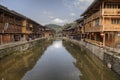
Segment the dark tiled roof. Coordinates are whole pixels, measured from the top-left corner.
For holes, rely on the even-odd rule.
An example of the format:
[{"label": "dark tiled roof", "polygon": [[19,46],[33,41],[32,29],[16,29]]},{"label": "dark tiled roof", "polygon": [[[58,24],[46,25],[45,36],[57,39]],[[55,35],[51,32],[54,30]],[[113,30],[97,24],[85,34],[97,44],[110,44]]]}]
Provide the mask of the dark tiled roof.
[{"label": "dark tiled roof", "polygon": [[0,6],[0,10],[1,8],[4,12],[5,11],[9,13],[17,16],[31,21],[37,24],[42,27],[45,27],[43,26],[37,22],[21,14],[15,11],[8,9],[8,8],[1,5]]},{"label": "dark tiled roof", "polygon": [[90,10],[93,6],[93,4],[94,6],[97,2],[102,1],[104,0],[94,0],[92,4],[81,14],[81,16],[85,15],[86,11],[87,13],[89,9]]}]

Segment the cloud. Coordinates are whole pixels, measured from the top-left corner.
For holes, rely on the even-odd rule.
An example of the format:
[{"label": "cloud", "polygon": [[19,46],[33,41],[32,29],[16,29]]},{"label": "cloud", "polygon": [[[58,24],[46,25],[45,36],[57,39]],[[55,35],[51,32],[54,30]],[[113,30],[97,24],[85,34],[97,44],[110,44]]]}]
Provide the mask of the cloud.
[{"label": "cloud", "polygon": [[94,0],[63,0],[63,4],[71,10],[72,10],[72,11],[77,9],[82,10],[86,9]]},{"label": "cloud", "polygon": [[73,4],[76,8],[79,7],[77,8],[84,9],[90,5],[94,0],[75,0]]},{"label": "cloud", "polygon": [[68,20],[64,19],[56,18],[52,20],[51,23],[55,24],[62,25],[68,22]]},{"label": "cloud", "polygon": [[46,15],[50,15],[52,13],[48,11],[43,11],[43,14]]},{"label": "cloud", "polygon": [[54,16],[47,16],[49,17],[47,18],[54,19]]},{"label": "cloud", "polygon": [[70,13],[71,18],[72,17],[77,15],[74,13]]},{"label": "cloud", "polygon": [[54,17],[52,13],[52,12],[47,11],[43,11],[43,15],[49,18],[50,19],[54,19]]}]

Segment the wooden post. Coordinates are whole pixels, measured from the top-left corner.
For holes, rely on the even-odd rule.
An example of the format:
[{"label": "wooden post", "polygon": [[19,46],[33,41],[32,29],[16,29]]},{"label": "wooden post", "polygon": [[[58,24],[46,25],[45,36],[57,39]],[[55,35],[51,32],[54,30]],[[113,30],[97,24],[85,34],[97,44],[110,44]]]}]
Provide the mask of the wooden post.
[{"label": "wooden post", "polygon": [[102,4],[102,8],[101,10],[102,12],[102,16],[104,13],[104,5],[105,5],[103,0]]},{"label": "wooden post", "polygon": [[[4,33],[4,29],[5,28],[3,28],[1,36],[1,44],[5,43],[4,42],[3,39]],[[3,11],[3,25],[5,22],[5,18],[4,20],[5,16]],[[4,27],[4,25],[2,26]]]},{"label": "wooden post", "polygon": [[106,36],[104,32],[103,43],[103,47],[105,47],[105,43],[106,39],[105,41]]},{"label": "wooden post", "polygon": [[97,38],[96,34],[94,34],[95,36],[95,44],[97,42]]},{"label": "wooden post", "polygon": [[103,13],[104,15],[104,9],[103,11],[104,7],[104,0],[102,3],[102,17],[103,15],[102,20],[103,32],[104,30],[104,18]]},{"label": "wooden post", "polygon": [[1,44],[3,44],[3,39],[2,34],[0,35],[1,39]]},{"label": "wooden post", "polygon": [[115,34],[116,33],[112,32],[112,37],[113,43],[112,41],[113,45],[112,47],[115,48]]}]

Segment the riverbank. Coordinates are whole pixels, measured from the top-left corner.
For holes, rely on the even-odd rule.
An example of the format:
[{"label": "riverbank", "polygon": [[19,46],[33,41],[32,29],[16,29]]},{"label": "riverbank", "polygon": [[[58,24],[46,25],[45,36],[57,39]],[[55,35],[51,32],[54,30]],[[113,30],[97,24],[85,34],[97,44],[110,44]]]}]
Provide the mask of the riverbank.
[{"label": "riverbank", "polygon": [[97,46],[83,41],[79,41],[71,39],[63,38],[65,40],[69,41],[78,45],[84,47],[94,54],[96,56],[105,63],[107,67],[108,67],[114,71],[118,74],[120,75],[120,56],[119,56],[116,54],[107,50],[107,49],[102,48]]},{"label": "riverbank", "polygon": [[28,49],[33,47],[34,46],[38,45],[40,43],[46,39],[44,38],[39,38],[34,40],[28,41],[23,41],[12,43],[1,45],[0,46],[0,59],[4,58],[4,57],[9,55],[13,53],[22,52],[28,50]]}]

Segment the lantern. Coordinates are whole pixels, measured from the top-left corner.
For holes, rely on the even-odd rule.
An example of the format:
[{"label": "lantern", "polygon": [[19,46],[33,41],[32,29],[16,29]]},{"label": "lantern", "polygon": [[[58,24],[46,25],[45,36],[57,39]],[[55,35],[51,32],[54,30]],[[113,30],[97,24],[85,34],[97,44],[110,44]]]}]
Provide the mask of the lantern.
[{"label": "lantern", "polygon": [[102,36],[100,37],[104,37],[104,33],[99,34]]},{"label": "lantern", "polygon": [[94,33],[92,33],[92,36],[94,36]]}]

